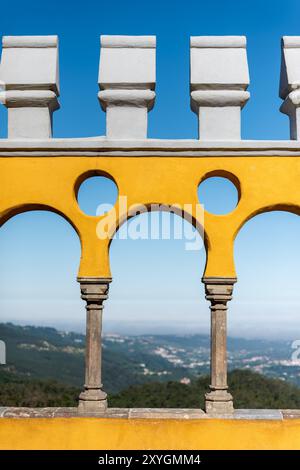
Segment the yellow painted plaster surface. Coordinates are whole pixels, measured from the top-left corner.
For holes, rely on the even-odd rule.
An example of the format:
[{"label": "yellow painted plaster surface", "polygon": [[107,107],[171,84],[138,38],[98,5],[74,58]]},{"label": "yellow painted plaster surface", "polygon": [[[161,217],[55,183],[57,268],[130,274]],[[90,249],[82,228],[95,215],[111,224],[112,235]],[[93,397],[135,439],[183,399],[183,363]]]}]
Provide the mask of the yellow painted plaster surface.
[{"label": "yellow painted plaster surface", "polygon": [[[109,176],[116,182],[121,196],[127,196],[129,206],[143,204],[148,206],[152,203],[183,206],[185,203],[193,205],[193,209],[186,211],[196,223],[197,216],[194,207],[198,203],[197,190],[199,182],[209,176],[228,176],[236,185],[240,193],[240,200],[235,210],[226,215],[213,215],[206,212],[204,221],[207,261],[204,276],[236,277],[233,252],[234,240],[239,230],[248,219],[261,212],[279,209],[300,214],[300,159],[292,157],[210,157],[206,158],[156,157],[94,157],[28,157],[0,158],[0,225],[16,214],[29,210],[40,209],[51,210],[65,217],[73,226],[80,237],[82,252],[78,276],[110,277],[109,254],[110,239],[100,240],[97,236],[97,225],[101,218],[85,215],[79,208],[76,198],[76,192],[80,184],[86,177],[97,174],[104,174]],[[121,207],[117,226],[128,217],[127,211]],[[116,228],[112,223],[109,229],[112,238]],[[114,208],[119,209],[119,201]]]},{"label": "yellow painted plaster surface", "polygon": [[275,449],[300,449],[300,420],[266,421],[214,420],[162,420],[142,419],[138,420],[85,418],[19,419],[2,418],[0,422],[0,449],[24,450],[35,449],[57,449],[61,450],[84,449],[106,450],[127,449],[149,450],[154,449],[168,450],[185,449],[207,450],[214,449],[236,450]]}]

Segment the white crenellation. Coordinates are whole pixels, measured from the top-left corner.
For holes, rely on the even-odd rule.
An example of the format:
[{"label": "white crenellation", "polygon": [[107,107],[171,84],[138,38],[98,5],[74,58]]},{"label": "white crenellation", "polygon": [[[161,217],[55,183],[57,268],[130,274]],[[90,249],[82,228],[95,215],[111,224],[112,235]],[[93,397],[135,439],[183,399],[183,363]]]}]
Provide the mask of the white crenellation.
[{"label": "white crenellation", "polygon": [[101,45],[99,75],[99,85],[100,91],[98,95],[102,108],[106,113],[106,135],[108,139],[147,139],[148,112],[153,108],[155,97],[156,69],[156,36],[101,36]]},{"label": "white crenellation", "polygon": [[0,100],[8,109],[8,139],[46,139],[52,137],[52,114],[59,106],[57,98],[59,95],[58,36],[4,36],[2,40],[2,54],[0,74],[2,89],[0,96]]},{"label": "white crenellation", "polygon": [[206,141],[225,140],[241,140],[241,110],[251,96],[246,90],[249,84],[249,76],[246,49],[246,38],[242,36],[202,36],[190,38],[190,76],[191,108],[199,117],[199,138]]},{"label": "white crenellation", "polygon": [[[249,75],[246,48],[246,38],[242,36],[197,36],[190,39],[190,85],[191,107],[198,117],[199,140],[205,143],[241,143],[241,110],[251,96],[247,90],[249,83]],[[8,108],[8,139],[21,141],[32,140],[46,141],[52,138],[52,115],[59,107],[58,99],[59,91],[58,36],[4,36],[2,40],[2,54],[0,68],[0,102]],[[154,107],[156,79],[156,36],[109,36],[105,35],[100,38],[101,48],[98,84],[100,89],[98,96],[102,108],[106,113],[106,136],[96,138],[111,142],[147,142],[148,112]],[[300,141],[300,36],[284,36],[281,43],[282,55],[279,94],[283,101],[280,111],[290,117],[290,139]]]},{"label": "white crenellation", "polygon": [[291,140],[300,140],[300,36],[283,36],[281,43],[281,65],[280,84],[279,95],[284,101],[280,108],[281,112],[288,115],[290,120],[290,136]]}]

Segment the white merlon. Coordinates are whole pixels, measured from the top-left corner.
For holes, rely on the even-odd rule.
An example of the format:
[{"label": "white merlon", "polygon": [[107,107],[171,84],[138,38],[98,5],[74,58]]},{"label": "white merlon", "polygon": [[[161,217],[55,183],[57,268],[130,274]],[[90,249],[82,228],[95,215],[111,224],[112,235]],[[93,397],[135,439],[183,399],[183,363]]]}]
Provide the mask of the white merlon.
[{"label": "white merlon", "polygon": [[284,101],[280,108],[281,112],[288,115],[290,120],[290,138],[293,140],[300,140],[300,36],[284,36],[281,43],[282,49],[281,71],[280,78],[280,86],[279,95]]},{"label": "white merlon", "polygon": [[155,50],[156,44],[156,36],[134,36],[102,35],[101,38],[101,46],[108,48],[154,48]]},{"label": "white merlon", "polygon": [[35,138],[43,139],[52,137],[52,114],[59,106],[57,98],[59,94],[58,40],[57,36],[4,36],[2,40],[2,56],[0,72],[0,79],[3,90],[0,94],[0,100],[8,109],[8,138],[13,139]]},{"label": "white merlon", "polygon": [[242,36],[202,36],[200,37],[191,37],[190,44],[190,76],[191,106],[193,111],[199,116],[199,138],[206,141],[225,140],[241,140],[241,110],[251,96],[246,90],[249,84],[249,75],[246,50],[246,38]]},{"label": "white merlon", "polygon": [[147,135],[148,112],[153,108],[155,97],[156,69],[156,36],[101,36],[101,45],[99,75],[99,85],[100,91],[98,95],[102,108],[106,113],[106,136],[110,139],[145,139]]}]

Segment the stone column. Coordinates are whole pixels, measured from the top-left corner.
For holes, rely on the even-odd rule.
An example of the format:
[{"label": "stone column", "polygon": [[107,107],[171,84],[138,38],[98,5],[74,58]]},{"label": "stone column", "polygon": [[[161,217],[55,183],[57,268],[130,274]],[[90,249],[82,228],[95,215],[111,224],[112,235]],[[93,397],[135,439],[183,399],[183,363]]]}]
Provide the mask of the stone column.
[{"label": "stone column", "polygon": [[205,286],[206,299],[211,302],[211,378],[210,391],[205,396],[205,409],[208,414],[229,414],[233,413],[233,399],[231,395],[228,391],[227,378],[227,349],[226,345],[227,341],[227,302],[232,299],[233,284],[236,282],[236,278],[203,278]]},{"label": "stone column", "polygon": [[59,108],[58,98],[59,94],[58,40],[57,36],[4,36],[2,40],[2,54],[0,76],[0,84],[2,88],[0,92],[0,102],[8,108],[8,139],[48,139],[52,137],[52,113]]},{"label": "stone column", "polygon": [[112,279],[104,278],[77,278],[80,283],[81,291],[81,298],[86,301],[86,353],[85,380],[84,391],[80,394],[78,411],[83,414],[90,413],[103,413],[107,408],[107,394],[102,390],[101,371],[102,341],[101,337],[102,329],[102,321],[103,303],[108,297],[109,284]]}]

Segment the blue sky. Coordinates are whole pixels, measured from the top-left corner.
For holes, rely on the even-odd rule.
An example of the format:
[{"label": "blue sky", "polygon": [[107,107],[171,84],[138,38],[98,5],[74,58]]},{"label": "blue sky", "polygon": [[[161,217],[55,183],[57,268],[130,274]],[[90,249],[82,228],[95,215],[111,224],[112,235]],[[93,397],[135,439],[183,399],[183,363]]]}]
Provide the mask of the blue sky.
[{"label": "blue sky", "polygon": [[[251,83],[249,89],[251,97],[242,114],[242,134],[244,139],[289,139],[288,119],[279,112],[280,101],[278,94],[280,63],[280,39],[282,35],[300,35],[299,17],[300,3],[294,0],[280,1],[201,1],[118,1],[52,2],[16,1],[12,3],[6,2],[1,6],[1,33],[5,35],[34,35],[59,34],[61,108],[54,116],[54,137],[73,137],[103,135],[105,131],[105,118],[97,99],[97,82],[100,34],[157,35],[157,96],[154,109],[149,116],[149,138],[197,138],[197,120],[189,106],[189,36],[194,35],[247,35],[247,49]],[[185,251],[183,240],[154,240],[150,241],[114,240],[111,249],[111,261],[114,280],[106,306],[104,327],[106,331],[145,332],[183,332],[209,331],[209,309],[204,300],[203,288],[200,281],[205,263],[205,253]],[[24,323],[46,324],[73,329],[84,329],[84,306],[79,297],[79,286],[75,282],[80,254],[77,236],[67,223],[54,214],[38,212],[23,214],[7,222],[0,232],[0,320]],[[298,339],[300,332],[299,245],[300,221],[294,214],[272,213],[258,216],[245,226],[236,240],[236,265],[239,278],[229,316],[229,334],[247,336],[282,336]],[[87,210],[93,210],[100,202],[108,202],[114,198],[114,188],[92,182],[81,189],[80,204]],[[216,211],[219,203],[234,204],[235,193],[218,180],[206,187],[206,206]],[[6,111],[3,106],[0,111],[0,137],[6,136]]]}]

